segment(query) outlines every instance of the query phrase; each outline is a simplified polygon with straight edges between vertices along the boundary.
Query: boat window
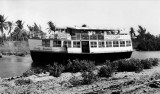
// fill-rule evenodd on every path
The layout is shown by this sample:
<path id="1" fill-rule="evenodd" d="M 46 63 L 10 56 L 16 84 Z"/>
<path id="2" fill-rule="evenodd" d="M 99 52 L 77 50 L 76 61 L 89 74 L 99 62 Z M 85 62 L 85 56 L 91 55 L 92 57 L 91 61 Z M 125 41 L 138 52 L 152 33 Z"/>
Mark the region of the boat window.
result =
<path id="1" fill-rule="evenodd" d="M 113 41 L 113 47 L 119 47 L 119 42 L 117 41 Z"/>
<path id="2" fill-rule="evenodd" d="M 98 40 L 104 40 L 104 35 L 102 35 L 98 34 Z"/>
<path id="3" fill-rule="evenodd" d="M 77 40 L 77 37 L 75 36 L 71 36 L 72 41 L 73 40 Z"/>
<path id="4" fill-rule="evenodd" d="M 106 47 L 104 45 L 104 41 L 100 41 L 98 42 L 99 48 Z"/>
<path id="5" fill-rule="evenodd" d="M 53 47 L 61 47 L 61 41 L 59 40 L 53 40 Z"/>
<path id="6" fill-rule="evenodd" d="M 71 48 L 71 41 L 64 41 L 63 45 L 67 45 L 68 48 Z"/>
<path id="7" fill-rule="evenodd" d="M 96 48 L 97 46 L 97 42 L 91 42 L 91 48 Z"/>
<path id="8" fill-rule="evenodd" d="M 46 47 L 50 47 L 50 40 L 42 40 L 42 46 Z"/>
<path id="9" fill-rule="evenodd" d="M 80 48 L 80 41 L 73 41 L 73 48 Z"/>
<path id="10" fill-rule="evenodd" d="M 120 41 L 120 47 L 125 47 L 125 41 Z"/>
<path id="11" fill-rule="evenodd" d="M 126 46 L 131 46 L 131 41 L 126 41 Z"/>
<path id="12" fill-rule="evenodd" d="M 76 35 L 78 41 L 79 40 L 82 39 L 80 37 L 82 36 L 79 34 Z"/>
<path id="13" fill-rule="evenodd" d="M 97 40 L 97 35 L 95 34 L 91 35 L 90 36 L 90 40 Z"/>
<path id="14" fill-rule="evenodd" d="M 112 41 L 106 41 L 106 47 L 112 47 Z"/>
<path id="15" fill-rule="evenodd" d="M 89 35 L 87 34 L 81 34 L 81 39 L 84 40 L 89 40 Z"/>
<path id="16" fill-rule="evenodd" d="M 71 41 L 68 41 L 68 47 L 71 48 Z"/>

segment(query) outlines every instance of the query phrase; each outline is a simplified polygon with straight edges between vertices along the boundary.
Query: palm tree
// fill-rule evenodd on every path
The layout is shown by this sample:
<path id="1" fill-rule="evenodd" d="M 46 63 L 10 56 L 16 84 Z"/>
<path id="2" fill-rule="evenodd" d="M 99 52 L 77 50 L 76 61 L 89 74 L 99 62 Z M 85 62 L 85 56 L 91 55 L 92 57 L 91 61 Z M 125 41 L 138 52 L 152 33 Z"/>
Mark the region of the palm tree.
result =
<path id="1" fill-rule="evenodd" d="M 25 29 L 23 29 L 24 22 L 21 21 L 23 20 L 17 20 L 16 22 L 16 26 L 14 32 L 12 32 L 11 37 L 14 38 L 12 39 L 17 41 L 20 40 L 21 42 L 21 40 L 25 41 L 23 40 L 27 40 L 27 34 Z"/>
<path id="2" fill-rule="evenodd" d="M 30 32 L 29 37 L 36 37 L 36 38 L 40 36 L 43 37 L 44 33 L 45 34 L 42 30 L 40 25 L 38 26 L 35 22 L 33 26 L 26 25 L 28 26 L 29 32 L 29 34 Z"/>
<path id="3" fill-rule="evenodd" d="M 138 27 L 139 27 L 138 31 L 139 35 L 138 36 L 137 35 L 138 39 L 143 39 L 144 40 L 145 39 L 146 29 L 139 25 Z"/>
<path id="4" fill-rule="evenodd" d="M 2 45 L 4 41 L 3 37 L 4 35 L 4 30 L 7 30 L 8 28 L 8 23 L 6 21 L 7 18 L 4 17 L 4 15 L 0 15 L 0 28 L 2 40 Z"/>
<path id="5" fill-rule="evenodd" d="M 8 24 L 9 29 L 8 34 L 10 34 L 12 29 L 13 29 L 13 22 L 9 21 L 7 22 Z"/>
<path id="6" fill-rule="evenodd" d="M 136 36 L 135 32 L 132 26 L 130 29 L 130 33 L 129 31 L 131 38 L 132 38 Z"/>
<path id="7" fill-rule="evenodd" d="M 47 24 L 49 25 L 49 28 L 46 29 L 49 29 L 49 35 L 53 30 L 55 33 L 56 28 L 55 24 L 51 21 L 50 20 Z"/>

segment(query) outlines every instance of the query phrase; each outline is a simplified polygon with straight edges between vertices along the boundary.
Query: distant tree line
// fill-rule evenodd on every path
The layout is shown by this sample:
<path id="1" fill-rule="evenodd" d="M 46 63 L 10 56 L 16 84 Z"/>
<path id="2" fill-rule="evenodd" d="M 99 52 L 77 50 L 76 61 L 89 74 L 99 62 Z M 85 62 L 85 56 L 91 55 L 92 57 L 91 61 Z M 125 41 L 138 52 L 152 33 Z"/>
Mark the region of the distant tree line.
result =
<path id="1" fill-rule="evenodd" d="M 148 33 L 150 32 L 147 32 L 145 28 L 141 26 L 137 26 L 139 27 L 137 31 L 138 33 L 138 35 L 135 34 L 135 31 L 132 26 L 130 29 L 130 34 L 132 39 L 133 45 L 133 46 L 136 50 L 149 51 L 155 51 L 160 50 L 160 35 L 158 36 L 153 36 L 155 35 Z"/>
<path id="2" fill-rule="evenodd" d="M 40 25 L 38 26 L 35 22 L 34 25 L 30 26 L 31 25 L 27 25 L 28 29 L 29 30 L 24 29 L 24 22 L 22 20 L 18 20 L 15 22 L 7 21 L 7 17 L 4 17 L 6 16 L 0 14 L 0 33 L 1 31 L 0 38 L 0 44 L 3 44 L 5 40 L 6 41 L 27 41 L 29 37 L 30 38 L 37 37 L 42 37 L 46 35 L 47 34 L 43 32 Z M 55 25 L 52 21 L 50 21 L 46 24 L 48 24 L 49 28 L 47 28 L 49 32 L 49 33 L 53 31 L 54 33 L 56 28 Z M 9 35 L 7 36 L 6 34 L 7 34 Z M 8 32 L 6 33 L 4 32 Z"/>

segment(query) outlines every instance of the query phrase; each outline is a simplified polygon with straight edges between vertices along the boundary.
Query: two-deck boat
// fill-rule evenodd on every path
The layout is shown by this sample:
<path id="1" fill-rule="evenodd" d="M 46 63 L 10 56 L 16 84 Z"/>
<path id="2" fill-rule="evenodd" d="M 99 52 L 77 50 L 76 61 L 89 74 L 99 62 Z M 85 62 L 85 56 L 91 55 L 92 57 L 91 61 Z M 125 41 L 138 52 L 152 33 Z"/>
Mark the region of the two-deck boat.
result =
<path id="1" fill-rule="evenodd" d="M 119 30 L 100 29 L 81 27 L 82 28 L 74 27 L 68 27 L 64 29 L 59 29 L 58 33 L 54 34 L 48 38 L 33 38 L 29 39 L 29 43 L 30 51 L 33 62 L 59 62 L 63 63 L 67 60 L 72 59 L 70 60 L 79 59 L 84 59 L 96 61 L 116 60 L 119 59 L 130 58 L 131 55 L 133 50 L 132 45 L 131 38 L 129 34 L 123 34 L 119 32 Z"/>

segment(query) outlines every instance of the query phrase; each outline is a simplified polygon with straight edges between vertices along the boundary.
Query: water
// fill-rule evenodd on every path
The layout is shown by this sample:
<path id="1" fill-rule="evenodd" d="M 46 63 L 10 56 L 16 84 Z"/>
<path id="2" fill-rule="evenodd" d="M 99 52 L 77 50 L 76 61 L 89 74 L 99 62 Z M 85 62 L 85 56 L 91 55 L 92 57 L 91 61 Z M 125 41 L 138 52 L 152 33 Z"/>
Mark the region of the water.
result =
<path id="1" fill-rule="evenodd" d="M 141 59 L 152 58 L 159 58 L 160 60 L 160 51 L 134 51 L 131 56 L 131 58 Z"/>
<path id="2" fill-rule="evenodd" d="M 23 73 L 32 67 L 32 60 L 30 56 L 29 55 L 24 57 L 14 56 L 3 56 L 3 58 L 0 58 L 0 77 L 2 78 L 6 78 L 15 76 L 19 76 L 23 74 L 21 73 Z M 140 51 L 142 52 L 138 51 L 135 51 L 133 52 L 131 57 L 134 58 L 139 59 L 154 58 L 160 58 L 160 51 L 152 51 L 146 52 Z"/>
<path id="3" fill-rule="evenodd" d="M 2 78 L 6 78 L 15 76 L 19 76 L 23 74 L 21 73 L 23 73 L 27 70 L 31 68 L 32 61 L 30 56 L 29 55 L 24 57 L 12 56 L 3 56 L 3 58 L 0 58 L 0 77 Z"/>

